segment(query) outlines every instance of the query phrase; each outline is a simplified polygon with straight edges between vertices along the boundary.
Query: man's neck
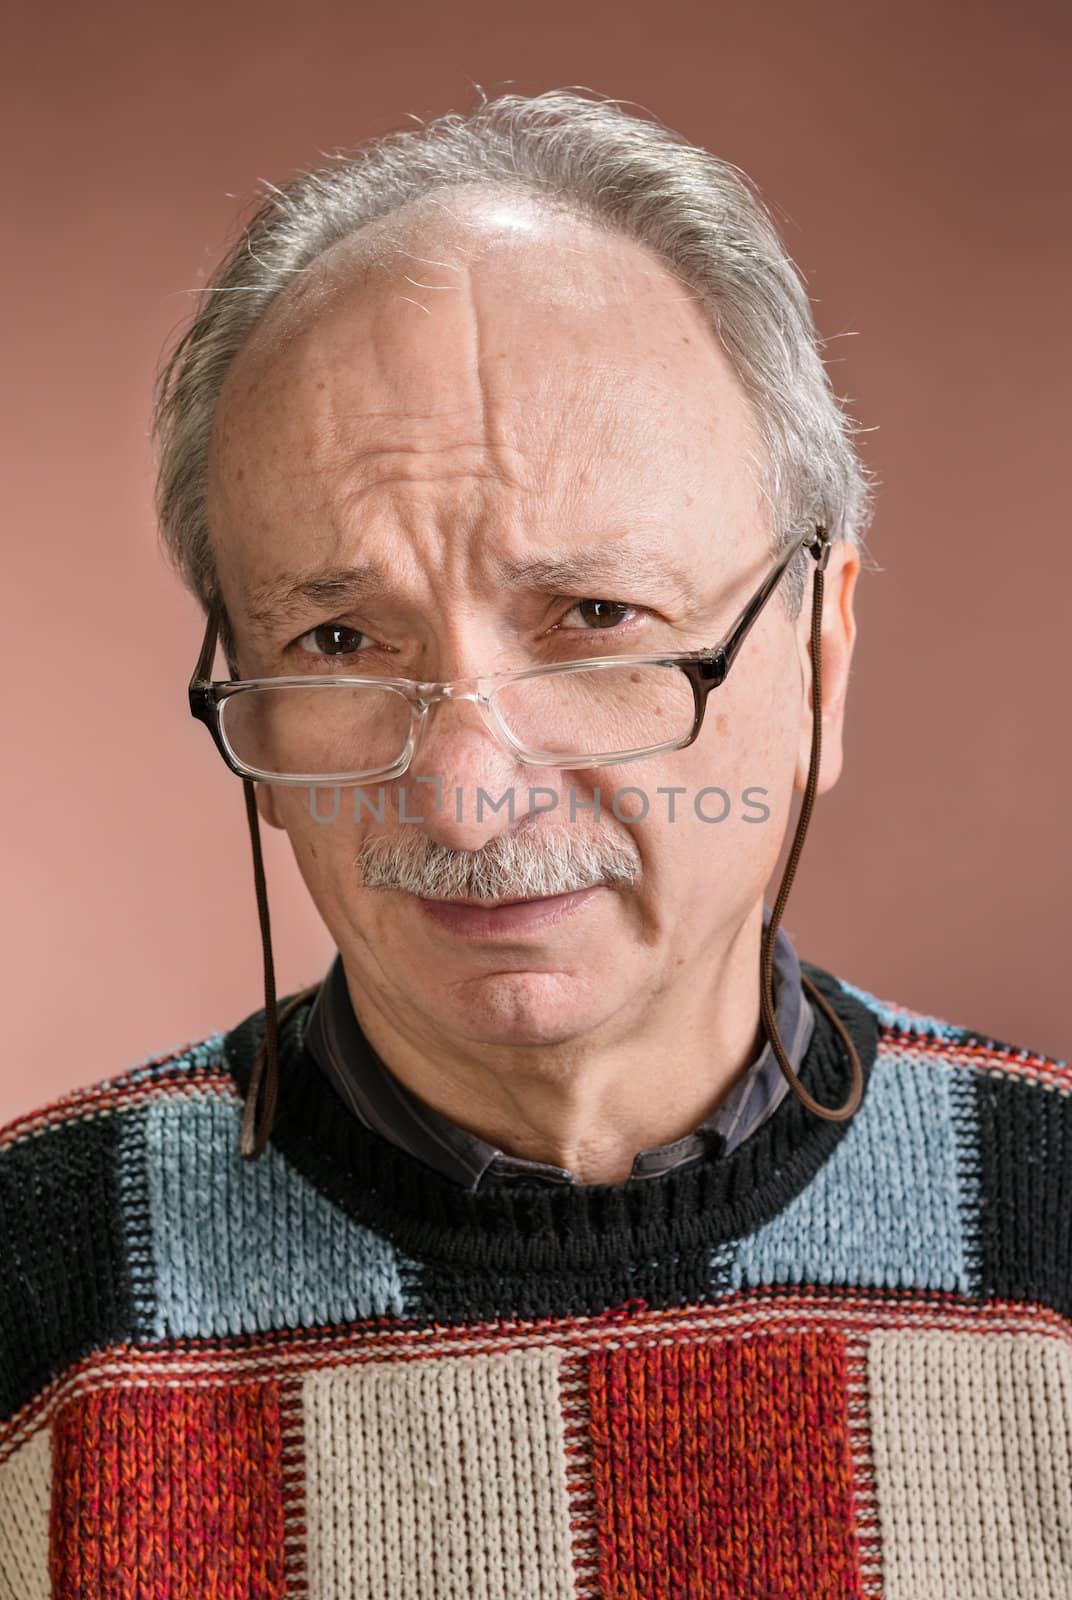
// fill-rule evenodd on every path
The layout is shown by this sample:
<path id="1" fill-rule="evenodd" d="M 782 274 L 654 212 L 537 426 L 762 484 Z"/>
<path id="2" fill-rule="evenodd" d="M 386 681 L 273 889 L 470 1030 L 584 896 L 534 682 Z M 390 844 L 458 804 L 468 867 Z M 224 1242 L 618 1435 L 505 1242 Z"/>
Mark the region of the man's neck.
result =
<path id="1" fill-rule="evenodd" d="M 636 1153 L 684 1137 L 715 1110 L 762 1046 L 759 1005 L 759 952 L 762 907 L 715 965 L 709 950 L 675 966 L 671 981 L 632 999 L 628 1010 L 606 1021 L 597 1032 L 550 1043 L 489 1045 L 464 1039 L 445 1039 L 432 1018 L 400 1014 L 400 1008 L 384 1003 L 362 974 L 345 970 L 351 1003 L 365 1038 L 393 1075 L 425 1104 L 508 1154 L 568 1169 L 581 1184 L 620 1183 L 628 1179 Z"/>

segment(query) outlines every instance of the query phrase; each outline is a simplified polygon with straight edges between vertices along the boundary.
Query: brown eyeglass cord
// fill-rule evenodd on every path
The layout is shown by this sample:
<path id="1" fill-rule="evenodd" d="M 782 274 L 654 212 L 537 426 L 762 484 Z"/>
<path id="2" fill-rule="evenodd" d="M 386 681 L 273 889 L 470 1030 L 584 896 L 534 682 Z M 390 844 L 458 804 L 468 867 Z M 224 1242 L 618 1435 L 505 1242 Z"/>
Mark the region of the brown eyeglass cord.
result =
<path id="1" fill-rule="evenodd" d="M 812 735 L 808 776 L 794 837 L 772 913 L 761 943 L 760 992 L 762 1026 L 791 1091 L 808 1110 L 824 1120 L 841 1121 L 853 1116 L 861 1101 L 864 1075 L 855 1045 L 835 1010 L 804 974 L 801 984 L 838 1033 L 851 1063 L 853 1082 L 846 1103 L 837 1109 L 823 1106 L 803 1087 L 792 1067 L 779 1034 L 774 1011 L 773 952 L 775 938 L 795 874 L 814 805 L 821 757 L 821 627 L 825 572 L 821 563 L 814 572 L 810 645 L 813 692 Z M 243 778 L 253 858 L 255 885 L 263 955 L 265 1003 L 265 1032 L 254 1061 L 244 1107 L 240 1143 L 242 1156 L 250 1160 L 259 1157 L 268 1142 L 278 1103 L 278 1044 L 280 1029 L 291 1013 L 306 1003 L 321 985 L 313 983 L 293 996 L 281 1010 L 277 1010 L 269 914 L 254 783 Z M 825 528 L 817 529 L 820 538 L 825 538 Z"/>
<path id="2" fill-rule="evenodd" d="M 813 691 L 812 729 L 809 768 L 802 804 L 792 844 L 770 919 L 764 932 L 761 948 L 761 1016 L 764 1030 L 791 1091 L 807 1109 L 825 1120 L 840 1121 L 850 1118 L 859 1107 L 863 1089 L 863 1071 L 855 1045 L 837 1013 L 809 979 L 802 973 L 802 986 L 831 1023 L 845 1047 L 852 1069 L 852 1085 L 846 1102 L 839 1108 L 823 1107 L 803 1086 L 792 1068 L 776 1025 L 773 989 L 773 948 L 776 935 L 797 867 L 814 805 L 821 760 L 822 682 L 822 612 L 824 588 L 824 563 L 816 567 L 813 583 L 810 647 Z M 820 527 L 818 536 L 823 537 L 826 530 Z"/>

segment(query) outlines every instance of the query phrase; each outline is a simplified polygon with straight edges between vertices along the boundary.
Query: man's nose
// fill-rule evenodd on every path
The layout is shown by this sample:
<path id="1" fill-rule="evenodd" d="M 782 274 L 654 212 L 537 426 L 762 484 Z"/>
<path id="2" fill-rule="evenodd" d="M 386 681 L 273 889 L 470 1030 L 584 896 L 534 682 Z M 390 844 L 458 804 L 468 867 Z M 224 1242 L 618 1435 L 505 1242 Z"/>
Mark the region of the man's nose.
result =
<path id="1" fill-rule="evenodd" d="M 417 723 L 417 747 L 408 770 L 395 784 L 398 823 L 421 827 L 437 841 L 456 849 L 474 850 L 513 826 L 527 810 L 529 786 L 541 782 L 536 768 L 524 764 L 491 732 L 480 705 L 469 699 L 445 699 L 430 705 Z"/>

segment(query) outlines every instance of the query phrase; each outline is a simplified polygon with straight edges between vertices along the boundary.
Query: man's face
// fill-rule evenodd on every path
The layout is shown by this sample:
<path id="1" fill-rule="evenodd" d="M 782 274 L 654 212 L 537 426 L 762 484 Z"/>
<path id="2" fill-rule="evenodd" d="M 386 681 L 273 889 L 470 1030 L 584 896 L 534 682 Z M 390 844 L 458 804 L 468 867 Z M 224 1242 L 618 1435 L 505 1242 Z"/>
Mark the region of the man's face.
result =
<path id="1" fill-rule="evenodd" d="M 750 465 L 761 450 L 746 401 L 696 299 L 639 245 L 514 201 L 460 196 L 326 255 L 281 295 L 234 365 L 220 403 L 209 466 L 209 521 L 242 676 L 337 673 L 448 680 L 600 654 L 689 651 L 716 642 L 771 566 L 770 529 Z M 307 886 L 344 959 L 351 986 L 437 1048 L 613 1039 L 653 1007 L 716 979 L 748 917 L 756 917 L 808 759 L 808 604 L 794 623 L 776 596 L 762 613 L 725 685 L 712 693 L 701 735 L 689 748 L 596 770 L 525 766 L 496 742 L 472 702 L 434 706 L 409 772 L 369 794 L 386 805 L 382 822 L 343 789 L 336 821 L 316 821 L 307 789 L 259 786 L 261 814 L 287 830 Z M 626 853 L 636 870 L 633 882 L 597 886 L 520 927 L 444 921 L 413 893 L 364 886 L 358 854 L 375 835 L 417 852 L 426 838 L 467 853 L 518 827 L 572 834 Z M 592 576 L 572 586 L 504 579 L 507 566 L 585 553 Z M 376 573 L 362 591 L 284 602 L 284 591 L 316 574 Z M 840 692 L 835 660 L 822 787 L 837 777 Z M 522 821 L 532 786 L 556 792 L 556 810 Z M 495 798 L 513 789 L 517 811 L 476 810 L 478 788 Z M 319 792 L 320 815 L 331 815 L 332 795 Z"/>

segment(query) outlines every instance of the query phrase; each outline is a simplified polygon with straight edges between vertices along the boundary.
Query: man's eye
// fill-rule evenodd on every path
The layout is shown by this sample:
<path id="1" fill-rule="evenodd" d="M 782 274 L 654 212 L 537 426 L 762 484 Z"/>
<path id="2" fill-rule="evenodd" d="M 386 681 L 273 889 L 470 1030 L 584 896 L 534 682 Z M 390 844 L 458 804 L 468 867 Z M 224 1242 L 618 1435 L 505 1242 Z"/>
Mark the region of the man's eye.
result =
<path id="1" fill-rule="evenodd" d="M 358 630 L 336 623 L 320 624 L 297 640 L 298 647 L 312 654 L 333 657 L 359 653 L 359 641 L 367 637 Z"/>
<path id="2" fill-rule="evenodd" d="M 626 603 L 604 599 L 585 599 L 576 603 L 566 615 L 576 612 L 584 618 L 582 630 L 605 630 L 617 626 L 624 620 L 623 613 L 635 612 L 636 608 Z"/>

